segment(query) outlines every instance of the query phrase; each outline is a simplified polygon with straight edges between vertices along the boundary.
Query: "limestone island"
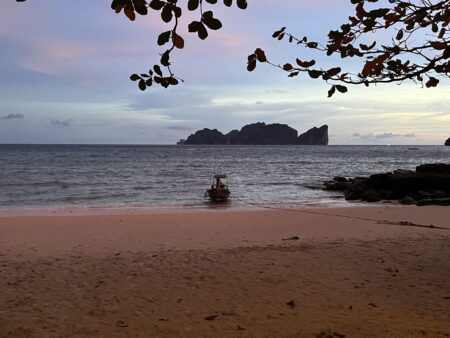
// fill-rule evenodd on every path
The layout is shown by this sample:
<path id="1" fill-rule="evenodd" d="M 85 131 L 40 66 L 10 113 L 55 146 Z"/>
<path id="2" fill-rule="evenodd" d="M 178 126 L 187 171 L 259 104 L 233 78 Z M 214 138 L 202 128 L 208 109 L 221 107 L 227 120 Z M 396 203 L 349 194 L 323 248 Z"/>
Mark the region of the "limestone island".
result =
<path id="1" fill-rule="evenodd" d="M 231 130 L 228 134 L 224 134 L 216 129 L 210 129 L 206 128 L 198 131 L 187 138 L 179 141 L 177 145 L 328 145 L 329 141 L 328 132 L 328 126 L 324 125 L 319 128 L 315 127 L 302 134 L 299 136 L 297 130 L 285 124 L 266 124 L 261 122 L 244 126 L 241 130 Z"/>

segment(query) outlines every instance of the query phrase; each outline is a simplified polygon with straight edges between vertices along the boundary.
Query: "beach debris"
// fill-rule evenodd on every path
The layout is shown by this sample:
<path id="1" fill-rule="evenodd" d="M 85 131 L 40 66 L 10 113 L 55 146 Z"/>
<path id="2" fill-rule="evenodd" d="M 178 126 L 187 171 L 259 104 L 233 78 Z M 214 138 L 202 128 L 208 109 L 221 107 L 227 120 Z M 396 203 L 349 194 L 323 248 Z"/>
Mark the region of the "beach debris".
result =
<path id="1" fill-rule="evenodd" d="M 296 307 L 296 303 L 295 300 L 292 300 L 286 303 L 286 305 L 290 307 L 292 309 Z"/>
<path id="2" fill-rule="evenodd" d="M 13 329 L 15 330 L 7 332 L 10 335 L 20 337 L 32 336 L 33 334 L 33 330 L 28 328 L 20 327 L 20 326 Z"/>
<path id="3" fill-rule="evenodd" d="M 180 298 L 181 299 L 177 299 L 176 303 L 180 303 L 184 300 Z"/>
<path id="4" fill-rule="evenodd" d="M 240 325 L 237 325 L 236 328 L 237 331 L 245 331 L 246 329 Z"/>
<path id="5" fill-rule="evenodd" d="M 117 320 L 116 322 L 116 326 L 119 327 L 124 328 L 128 327 L 128 323 L 124 322 L 126 321 L 121 320 Z"/>
<path id="6" fill-rule="evenodd" d="M 396 268 L 385 268 L 384 270 L 391 273 L 399 273 L 399 270 Z"/>
<path id="7" fill-rule="evenodd" d="M 379 306 L 372 302 L 368 304 L 370 306 L 376 308 Z"/>
<path id="8" fill-rule="evenodd" d="M 203 319 L 210 321 L 216 320 L 215 319 L 219 316 L 216 314 L 213 314 L 209 315 L 205 316 L 205 318 Z"/>
<path id="9" fill-rule="evenodd" d="M 397 225 L 405 226 L 422 227 L 430 228 L 434 228 L 435 226 L 431 224 L 432 225 L 426 225 L 418 224 L 406 221 L 402 221 L 397 223 L 399 224 Z"/>
<path id="10" fill-rule="evenodd" d="M 291 236 L 293 237 L 289 237 L 281 240 L 285 241 L 295 241 L 301 239 L 297 236 Z"/>
<path id="11" fill-rule="evenodd" d="M 439 227 L 432 224 L 428 225 L 418 224 L 406 221 L 402 221 L 398 222 L 389 221 L 385 220 L 386 221 L 378 222 L 378 224 L 398 225 L 402 226 L 417 227 L 435 229 L 443 229 L 448 230 L 448 228 L 443 227 Z"/>
<path id="12" fill-rule="evenodd" d="M 354 309 L 353 308 L 353 306 L 351 305 L 347 308 L 350 310 Z"/>
<path id="13" fill-rule="evenodd" d="M 369 259 L 370 262 L 385 263 L 385 260 L 380 258 L 373 258 Z"/>
<path id="14" fill-rule="evenodd" d="M 235 315 L 235 312 L 232 310 L 223 310 L 225 311 L 221 311 L 221 314 L 225 316 L 231 316 Z"/>
<path id="15" fill-rule="evenodd" d="M 341 334 L 341 333 L 335 331 L 327 330 L 328 331 L 323 331 L 319 333 L 316 337 L 317 338 L 345 338 L 346 336 L 345 334 Z"/>

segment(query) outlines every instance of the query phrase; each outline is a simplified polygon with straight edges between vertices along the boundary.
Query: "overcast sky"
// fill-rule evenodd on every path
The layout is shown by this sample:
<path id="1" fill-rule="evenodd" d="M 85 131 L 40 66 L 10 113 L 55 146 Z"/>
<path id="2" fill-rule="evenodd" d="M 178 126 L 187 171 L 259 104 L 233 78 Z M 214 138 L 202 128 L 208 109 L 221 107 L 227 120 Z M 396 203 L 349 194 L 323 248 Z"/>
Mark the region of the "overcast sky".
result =
<path id="1" fill-rule="evenodd" d="M 314 126 L 329 124 L 331 144 L 442 144 L 450 135 L 450 83 L 445 81 L 436 89 L 424 89 L 413 84 L 389 85 L 367 88 L 351 87 L 349 93 L 327 99 L 327 84 L 302 77 L 289 79 L 280 71 L 259 64 L 254 73 L 246 72 L 246 57 L 257 47 L 262 47 L 275 62 L 293 61 L 297 57 L 309 59 L 313 56 L 303 49 L 271 38 L 272 32 L 284 25 L 300 36 L 307 35 L 323 41 L 327 32 L 345 22 L 352 9 L 348 0 L 283 0 L 249 0 L 249 8 L 244 11 L 226 8 L 222 5 L 212 6 L 225 27 L 203 42 L 185 33 L 186 49 L 173 55 L 174 69 L 186 82 L 178 87 L 167 89 L 152 88 L 142 93 L 129 78 L 131 73 L 147 71 L 157 61 L 160 50 L 155 43 L 158 33 L 167 29 L 155 13 L 131 22 L 122 14 L 117 15 L 110 8 L 110 0 L 90 0 L 68 1 L 43 0 L 20 3 L 10 0 L 3 3 L 0 17 L 0 143 L 83 143 L 172 144 L 198 129 L 208 127 L 227 132 L 252 122 L 285 123 L 303 132 Z M 322 65 L 336 65 L 337 59 L 321 59 Z M 356 69 L 361 64 L 347 64 L 347 67 Z"/>

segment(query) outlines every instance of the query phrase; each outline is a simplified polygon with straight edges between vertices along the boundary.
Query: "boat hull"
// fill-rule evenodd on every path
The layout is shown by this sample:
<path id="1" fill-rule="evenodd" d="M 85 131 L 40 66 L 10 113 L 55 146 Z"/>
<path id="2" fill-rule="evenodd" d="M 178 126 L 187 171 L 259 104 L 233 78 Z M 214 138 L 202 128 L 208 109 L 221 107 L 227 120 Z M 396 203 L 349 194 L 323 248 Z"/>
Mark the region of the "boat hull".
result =
<path id="1" fill-rule="evenodd" d="M 228 201 L 228 200 L 230 196 L 230 191 L 226 190 L 221 190 L 211 189 L 207 191 L 209 198 L 212 202 L 223 202 Z"/>

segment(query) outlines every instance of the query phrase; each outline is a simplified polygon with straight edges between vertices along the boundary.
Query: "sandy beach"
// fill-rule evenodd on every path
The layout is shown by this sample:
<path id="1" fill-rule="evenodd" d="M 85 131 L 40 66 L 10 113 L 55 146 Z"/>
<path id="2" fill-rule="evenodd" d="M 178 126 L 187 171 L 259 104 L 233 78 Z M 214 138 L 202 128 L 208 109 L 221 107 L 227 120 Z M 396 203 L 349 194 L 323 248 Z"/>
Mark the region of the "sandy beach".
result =
<path id="1" fill-rule="evenodd" d="M 379 205 L 375 207 L 319 208 L 288 210 L 221 210 L 170 212 L 139 211 L 101 212 L 62 211 L 33 213 L 0 213 L 0 337 L 446 337 L 450 336 L 450 207 L 412 207 Z"/>

